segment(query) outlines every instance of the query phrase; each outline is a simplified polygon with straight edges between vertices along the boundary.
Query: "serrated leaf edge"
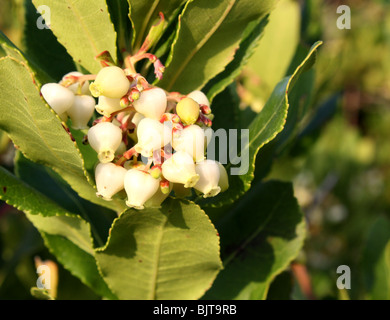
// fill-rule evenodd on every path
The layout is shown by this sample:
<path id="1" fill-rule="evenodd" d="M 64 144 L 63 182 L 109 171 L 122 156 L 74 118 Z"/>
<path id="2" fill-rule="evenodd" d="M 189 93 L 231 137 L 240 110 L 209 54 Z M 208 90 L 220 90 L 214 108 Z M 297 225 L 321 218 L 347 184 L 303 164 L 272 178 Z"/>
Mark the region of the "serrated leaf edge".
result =
<path id="1" fill-rule="evenodd" d="M 192 201 L 184 199 L 177 199 L 173 197 L 169 197 L 175 200 L 179 200 L 188 204 L 192 204 L 196 206 L 204 215 L 214 230 L 217 237 L 217 243 L 218 251 L 219 253 L 221 248 L 220 245 L 220 237 L 218 232 L 215 226 L 209 217 L 205 212 L 199 205 Z M 110 228 L 108 237 L 105 245 L 101 247 L 94 249 L 95 253 L 104 252 L 107 248 L 110 242 L 111 236 L 111 231 L 124 214 L 130 210 L 136 210 L 130 208 L 121 212 L 118 217 L 114 219 Z M 204 292 L 199 295 L 200 296 L 194 299 L 200 299 L 211 287 L 217 276 L 220 271 L 223 270 L 223 263 L 219 254 L 219 270 L 215 272 L 214 276 L 210 282 L 210 286 L 204 290 Z M 96 262 L 98 270 L 104 280 L 104 274 L 96 258 Z M 106 283 L 111 292 L 115 294 L 115 291 L 107 281 Z M 141 214 L 143 213 L 138 213 Z"/>
<path id="2" fill-rule="evenodd" d="M 289 92 L 292 88 L 291 85 L 297 75 L 302 69 L 305 65 L 308 60 L 316 53 L 316 51 L 323 43 L 322 41 L 318 41 L 311 47 L 310 51 L 305 58 L 298 67 L 297 67 L 292 75 L 283 79 L 278 85 L 280 85 L 283 81 L 287 81 L 285 88 L 285 97 L 282 101 L 286 103 L 286 108 L 284 112 L 284 120 L 282 126 L 269 138 L 258 147 L 254 151 L 251 164 L 250 162 L 250 173 L 246 176 L 247 178 L 242 180 L 245 187 L 243 191 L 230 198 L 228 202 L 218 203 L 205 204 L 204 207 L 215 208 L 219 208 L 226 205 L 232 204 L 248 191 L 254 178 L 255 160 L 260 149 L 274 139 L 284 128 L 286 121 L 286 117 L 288 113 L 289 105 L 289 101 L 288 96 Z M 248 148 L 250 148 L 251 141 L 255 140 L 252 138 L 248 144 Z M 230 169 L 231 163 L 226 166 L 226 170 Z"/>

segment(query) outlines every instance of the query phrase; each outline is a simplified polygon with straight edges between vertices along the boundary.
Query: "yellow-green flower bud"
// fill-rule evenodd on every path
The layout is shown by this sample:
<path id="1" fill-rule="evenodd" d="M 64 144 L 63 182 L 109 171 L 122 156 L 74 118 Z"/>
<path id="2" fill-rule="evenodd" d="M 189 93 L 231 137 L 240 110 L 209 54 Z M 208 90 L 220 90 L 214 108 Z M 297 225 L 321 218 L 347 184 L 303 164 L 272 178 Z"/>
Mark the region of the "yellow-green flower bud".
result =
<path id="1" fill-rule="evenodd" d="M 176 112 L 177 114 L 185 125 L 190 125 L 194 124 L 198 120 L 200 111 L 200 107 L 198 103 L 194 100 L 188 97 L 183 99 L 177 104 L 176 108 Z"/>

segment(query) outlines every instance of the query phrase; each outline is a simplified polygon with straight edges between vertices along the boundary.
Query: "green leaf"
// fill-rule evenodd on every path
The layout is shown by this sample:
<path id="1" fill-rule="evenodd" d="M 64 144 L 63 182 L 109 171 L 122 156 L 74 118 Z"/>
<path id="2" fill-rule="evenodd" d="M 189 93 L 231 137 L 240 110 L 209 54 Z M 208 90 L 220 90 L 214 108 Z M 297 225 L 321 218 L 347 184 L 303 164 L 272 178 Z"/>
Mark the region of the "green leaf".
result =
<path id="1" fill-rule="evenodd" d="M 253 120 L 249 126 L 249 138 L 246 132 L 241 132 L 247 141 L 241 139 L 241 150 L 235 154 L 230 155 L 230 161 L 226 166 L 229 176 L 229 182 L 230 186 L 228 190 L 211 200 L 203 200 L 199 203 L 212 207 L 220 207 L 226 205 L 231 204 L 246 192 L 250 187 L 254 177 L 255 161 L 258 151 L 266 144 L 273 140 L 283 129 L 286 121 L 289 104 L 289 95 L 295 83 L 305 71 L 311 68 L 315 61 L 317 48 L 321 45 L 321 42 L 314 44 L 309 53 L 300 65 L 291 76 L 283 79 L 276 87 L 262 110 Z M 237 148 L 240 150 L 240 144 Z M 236 167 L 232 164 L 237 164 Z"/>
<path id="2" fill-rule="evenodd" d="M 79 150 L 68 133 L 64 129 L 63 125 L 58 117 L 50 107 L 46 105 L 40 95 L 39 88 L 34 82 L 35 80 L 31 71 L 27 65 L 10 57 L 0 58 L 0 129 L 5 130 L 13 141 L 28 159 L 45 165 L 51 168 L 56 172 L 82 197 L 90 201 L 121 212 L 125 205 L 119 201 L 107 202 L 97 198 L 95 194 L 94 183 L 84 168 L 84 163 Z"/>
<path id="3" fill-rule="evenodd" d="M 82 282 L 90 287 L 98 294 L 111 299 L 115 299 L 100 275 L 94 257 L 90 225 L 79 216 L 71 213 L 64 209 L 49 198 L 32 187 L 14 176 L 0 166 L 0 198 L 25 213 L 27 217 L 40 232 L 48 248 L 64 266 L 75 276 L 79 278 Z"/>
<path id="4" fill-rule="evenodd" d="M 40 300 L 55 300 L 49 293 L 48 291 L 44 289 L 40 289 L 36 287 L 32 287 L 34 288 L 31 288 L 30 292 L 32 296 Z"/>
<path id="5" fill-rule="evenodd" d="M 195 0 L 189 2 L 179 18 L 179 24 L 177 34 L 170 53 L 163 79 L 157 84 L 169 91 L 179 91 L 183 93 L 187 93 L 193 90 L 202 88 L 207 82 L 221 72 L 233 59 L 235 53 L 239 46 L 243 33 L 250 22 L 257 21 L 271 11 L 274 4 L 273 0 L 260 1 L 240 0 L 228 0 L 213 2 L 206 0 Z"/>
<path id="6" fill-rule="evenodd" d="M 234 56 L 234 59 L 226 67 L 224 71 L 219 74 L 206 85 L 203 91 L 206 92 L 210 102 L 212 101 L 215 96 L 221 92 L 231 83 L 237 78 L 255 50 L 259 42 L 263 35 L 264 30 L 268 22 L 268 15 L 258 22 L 252 23 L 247 27 L 242 40 L 237 51 Z"/>
<path id="7" fill-rule="evenodd" d="M 0 178 L 1 183 L 0 194 L 0 199 L 24 212 L 28 218 L 34 225 L 38 229 L 47 233 L 64 236 L 86 252 L 92 254 L 93 250 L 89 224 L 78 216 L 70 213 L 42 194 L 26 184 L 0 166 Z"/>
<path id="8" fill-rule="evenodd" d="M 108 231 L 111 226 L 113 220 L 117 217 L 116 213 L 105 208 L 94 204 L 79 197 L 75 191 L 71 189 L 61 177 L 48 167 L 35 163 L 25 158 L 21 152 L 17 152 L 15 156 L 14 167 L 15 175 L 20 179 L 52 200 L 69 212 L 76 212 L 86 221 L 90 224 L 93 236 L 96 246 L 103 246 L 108 236 Z"/>
<path id="9" fill-rule="evenodd" d="M 97 250 L 96 257 L 103 277 L 113 292 L 121 299 L 199 299 L 211 285 L 221 267 L 221 262 L 219 256 L 219 240 L 217 232 L 209 219 L 201 209 L 193 203 L 171 199 L 167 199 L 162 205 L 162 209 L 144 209 L 143 211 L 129 210 L 125 212 L 114 222 L 107 245 L 103 248 Z"/>
<path id="10" fill-rule="evenodd" d="M 243 84 L 254 95 L 256 100 L 266 101 L 273 89 L 285 75 L 296 49 L 300 39 L 300 4 L 292 0 L 283 0 L 278 2 L 274 10 L 271 12 L 265 34 L 259 45 L 254 52 L 244 69 Z"/>
<path id="11" fill-rule="evenodd" d="M 92 2 L 86 1 L 66 0 L 62 1 L 50 0 L 33 0 L 35 7 L 38 8 L 43 5 L 49 7 L 50 11 L 50 27 L 60 43 L 66 48 L 68 52 L 73 58 L 75 62 L 79 64 L 91 73 L 97 73 L 101 68 L 100 64 L 94 59 L 97 55 L 106 50 L 110 52 L 112 57 L 116 57 L 117 50 L 116 45 L 116 34 L 108 12 L 106 1 L 102 0 L 96 0 Z"/>
<path id="12" fill-rule="evenodd" d="M 46 246 L 61 264 L 75 276 L 92 289 L 99 295 L 108 299 L 117 299 L 111 292 L 102 278 L 97 268 L 96 262 L 93 255 L 87 253 L 67 239 L 61 236 L 46 234 L 48 233 L 40 232 L 43 238 Z"/>
<path id="13" fill-rule="evenodd" d="M 40 29 L 37 26 L 37 22 L 40 17 L 40 15 L 35 8 L 31 0 L 24 0 L 25 14 L 25 21 L 23 42 L 25 49 L 25 53 L 29 60 L 34 60 L 35 63 L 45 70 L 47 74 L 57 81 L 61 80 L 62 76 L 68 72 L 76 70 L 73 60 L 69 55 L 64 47 L 59 43 L 51 30 L 46 28 Z"/>
<path id="14" fill-rule="evenodd" d="M 129 11 L 129 5 L 128 1 L 122 0 L 107 0 L 107 3 L 111 19 L 114 25 L 115 30 L 117 34 L 118 44 L 118 58 L 123 50 L 129 50 L 131 46 L 130 44 L 131 40 L 131 35 L 132 29 L 131 22 L 128 15 Z"/>
<path id="15" fill-rule="evenodd" d="M 40 83 L 44 83 L 52 81 L 52 78 L 43 71 L 32 61 L 28 60 L 24 53 L 22 53 L 20 49 L 15 46 L 0 30 L 0 57 L 4 57 L 8 56 L 13 58 L 28 65 L 31 69 L 34 74 L 35 79 Z"/>
<path id="16" fill-rule="evenodd" d="M 138 50 L 141 46 L 150 28 L 159 18 L 159 12 L 163 13 L 165 18 L 168 23 L 172 21 L 176 16 L 181 7 L 187 0 L 153 0 L 149 1 L 139 0 L 128 0 L 130 7 L 130 11 L 129 16 L 132 22 L 133 28 L 133 49 Z"/>
<path id="17" fill-rule="evenodd" d="M 371 228 L 363 254 L 362 264 L 364 273 L 364 281 L 366 289 L 367 298 L 374 300 L 390 300 L 390 220 L 384 217 L 380 217 L 375 222 Z"/>
<path id="18" fill-rule="evenodd" d="M 221 221 L 217 225 L 221 238 L 221 254 L 224 268 L 218 276 L 209 292 L 205 295 L 204 299 L 221 299 L 225 300 L 236 299 L 265 299 L 270 285 L 274 278 L 288 267 L 291 262 L 298 254 L 303 245 L 306 231 L 304 218 L 294 197 L 291 184 L 274 181 L 255 185 Z"/>

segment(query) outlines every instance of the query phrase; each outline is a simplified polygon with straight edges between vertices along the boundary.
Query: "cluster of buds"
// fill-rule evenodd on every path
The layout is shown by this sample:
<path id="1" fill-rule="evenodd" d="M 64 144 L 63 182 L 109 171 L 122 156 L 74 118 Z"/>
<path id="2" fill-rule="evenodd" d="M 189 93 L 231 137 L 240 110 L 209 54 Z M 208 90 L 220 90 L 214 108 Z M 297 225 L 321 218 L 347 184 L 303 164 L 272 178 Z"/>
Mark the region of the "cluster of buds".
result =
<path id="1" fill-rule="evenodd" d="M 116 66 L 106 52 L 100 55 L 103 68 L 95 75 L 83 75 L 77 72 L 72 72 L 64 76 L 60 83 L 50 83 L 42 86 L 41 91 L 43 98 L 64 121 L 69 117 L 73 128 L 78 129 L 89 128 L 84 140 L 97 152 L 98 163 L 95 169 L 95 177 L 98 197 L 108 201 L 123 190 L 127 196 L 126 204 L 131 208 L 158 207 L 172 192 L 177 197 L 193 195 L 192 190 L 204 197 L 213 197 L 228 188 L 228 177 L 224 166 L 217 161 L 206 159 L 207 149 L 207 139 L 205 130 L 212 125 L 213 116 L 207 96 L 198 90 L 185 94 L 177 92 L 168 92 L 156 86 L 151 85 L 143 76 L 135 71 L 134 64 L 141 59 L 147 58 L 153 63 L 156 77 L 161 79 L 164 67 L 154 55 L 145 52 L 158 27 L 154 28 L 136 56 L 127 56 L 124 68 Z M 100 116 L 88 127 L 95 109 Z"/>
<path id="2" fill-rule="evenodd" d="M 88 128 L 88 124 L 95 110 L 95 100 L 91 95 L 89 88 L 88 76 L 85 76 L 79 72 L 74 71 L 65 75 L 59 83 L 48 83 L 42 86 L 41 90 L 41 94 L 46 101 L 65 123 L 69 116 L 72 122 L 72 128 L 80 130 Z M 75 81 L 76 79 L 80 79 L 80 81 Z"/>

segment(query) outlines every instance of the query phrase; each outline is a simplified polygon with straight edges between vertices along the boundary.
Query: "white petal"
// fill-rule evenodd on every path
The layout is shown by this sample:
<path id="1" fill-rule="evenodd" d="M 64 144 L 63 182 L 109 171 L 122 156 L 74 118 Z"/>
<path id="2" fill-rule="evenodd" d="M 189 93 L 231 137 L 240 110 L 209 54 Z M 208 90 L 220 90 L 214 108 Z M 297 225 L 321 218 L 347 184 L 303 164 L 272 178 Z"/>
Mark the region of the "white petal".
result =
<path id="1" fill-rule="evenodd" d="M 95 99 L 88 95 L 76 95 L 74 102 L 71 108 L 67 112 L 72 121 L 72 127 L 75 129 L 84 129 L 88 128 L 88 123 L 92 116 L 94 112 L 95 108 Z"/>
<path id="2" fill-rule="evenodd" d="M 122 109 L 123 109 L 120 104 L 120 98 L 111 98 L 101 95 L 100 97 L 99 95 L 98 105 L 97 103 L 96 108 L 97 112 L 107 117 L 110 117 L 112 113 L 113 113 Z"/>
<path id="3" fill-rule="evenodd" d="M 192 91 L 189 95 L 188 93 L 187 97 L 191 98 L 197 102 L 199 104 L 208 105 L 206 106 L 210 107 L 210 103 L 207 97 L 203 92 L 199 90 L 194 90 L 196 91 Z"/>
<path id="4" fill-rule="evenodd" d="M 199 179 L 199 175 L 195 172 L 195 164 L 193 160 L 192 156 L 187 153 L 182 151 L 178 151 L 172 155 L 169 159 L 164 162 L 162 166 L 162 173 L 165 178 L 169 181 L 175 183 L 179 183 L 184 184 L 184 187 L 188 188 L 192 187 L 196 184 Z"/>
<path id="5" fill-rule="evenodd" d="M 43 97 L 50 107 L 59 115 L 65 113 L 73 104 L 75 96 L 73 92 L 67 88 L 57 83 L 47 83 L 41 87 L 41 93 Z"/>
<path id="6" fill-rule="evenodd" d="M 143 118 L 139 123 L 137 130 L 137 136 L 138 142 L 135 148 L 136 151 L 146 157 L 150 157 L 153 155 L 153 151 L 160 149 L 172 141 L 171 133 L 171 129 L 167 126 L 161 123 L 157 120 L 148 118 Z"/>
<path id="7" fill-rule="evenodd" d="M 125 168 L 116 165 L 112 163 L 99 163 L 95 170 L 95 175 L 97 190 L 97 196 L 101 197 L 106 200 L 111 200 L 112 196 L 121 191 L 124 187 L 124 178 L 127 171 Z"/>
<path id="8" fill-rule="evenodd" d="M 181 131 L 179 135 L 173 138 L 172 147 L 177 151 L 183 151 L 189 153 L 193 158 L 195 162 L 198 162 L 204 160 L 205 144 L 205 137 L 204 130 L 197 125 L 190 125 L 185 128 Z"/>
<path id="9" fill-rule="evenodd" d="M 200 178 L 196 185 L 193 187 L 197 190 L 203 193 L 205 198 L 210 197 L 216 196 L 221 190 L 218 184 L 220 177 L 220 170 L 217 162 L 212 160 L 204 160 L 203 162 L 197 163 L 195 169 Z"/>
<path id="10" fill-rule="evenodd" d="M 89 81 L 85 81 L 82 86 L 81 89 L 81 95 L 89 95 L 91 94 L 89 90 Z M 75 94 L 79 94 L 80 93 L 79 90 L 80 83 L 75 83 L 67 87 L 70 90 Z M 62 80 L 63 82 L 65 78 L 69 76 L 74 76 L 78 77 L 83 76 L 83 74 L 77 71 L 72 71 L 74 72 L 70 72 L 63 76 Z"/>
<path id="11" fill-rule="evenodd" d="M 136 169 L 130 169 L 125 176 L 125 180 L 124 185 L 128 198 L 126 202 L 127 206 L 132 207 L 136 209 L 143 209 L 146 201 L 148 200 L 156 193 L 160 186 L 158 179 L 154 179 L 149 173 Z"/>
<path id="12" fill-rule="evenodd" d="M 140 99 L 133 101 L 133 105 L 136 111 L 144 115 L 145 117 L 153 119 L 160 120 L 161 117 L 165 112 L 167 105 L 167 100 L 166 95 L 163 89 L 159 88 L 151 88 L 153 89 L 144 90 L 140 95 Z"/>
<path id="13" fill-rule="evenodd" d="M 115 155 L 115 152 L 119 146 L 122 140 L 122 131 L 116 126 L 110 122 L 101 122 L 90 128 L 88 132 L 88 140 L 91 147 L 98 153 L 98 157 L 101 162 L 106 163 L 112 161 Z"/>
<path id="14" fill-rule="evenodd" d="M 229 187 L 229 180 L 227 172 L 225 168 L 221 163 L 217 162 L 218 166 L 219 166 L 220 176 L 218 184 L 221 189 L 221 193 L 222 192 L 226 191 Z"/>

